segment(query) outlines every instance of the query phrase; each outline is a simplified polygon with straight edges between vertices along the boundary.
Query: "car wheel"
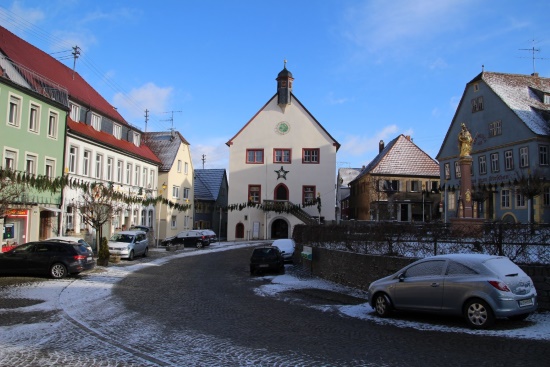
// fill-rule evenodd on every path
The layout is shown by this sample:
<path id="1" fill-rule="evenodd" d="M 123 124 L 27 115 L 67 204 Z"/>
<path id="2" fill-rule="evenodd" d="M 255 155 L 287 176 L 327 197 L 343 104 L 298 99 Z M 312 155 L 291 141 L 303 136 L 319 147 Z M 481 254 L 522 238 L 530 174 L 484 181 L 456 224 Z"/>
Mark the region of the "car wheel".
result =
<path id="1" fill-rule="evenodd" d="M 468 325 L 472 328 L 477 329 L 484 329 L 490 327 L 494 322 L 494 316 L 492 311 L 489 305 L 485 301 L 478 299 L 474 299 L 469 301 L 468 301 L 464 309 L 464 316 Z"/>
<path id="2" fill-rule="evenodd" d="M 255 274 L 255 271 L 254 267 L 251 266 L 250 269 L 250 274 L 251 276 Z"/>
<path id="3" fill-rule="evenodd" d="M 514 321 L 522 321 L 526 319 L 530 314 L 531 313 L 528 313 L 524 314 L 516 315 L 508 317 L 509 320 Z"/>
<path id="4" fill-rule="evenodd" d="M 279 270 L 279 274 L 285 274 L 285 269 L 284 264 Z"/>
<path id="5" fill-rule="evenodd" d="M 196 244 L 196 248 L 201 248 L 203 247 L 203 243 L 201 241 L 197 241 Z"/>
<path id="6" fill-rule="evenodd" d="M 148 256 L 148 247 L 146 247 L 144 251 L 143 256 L 144 258 Z"/>
<path id="7" fill-rule="evenodd" d="M 128 256 L 128 260 L 130 261 L 134 260 L 134 252 L 135 251 L 131 250 Z"/>
<path id="8" fill-rule="evenodd" d="M 52 278 L 56 279 L 60 279 L 66 277 L 68 272 L 67 273 L 67 269 L 64 264 L 58 263 L 56 263 L 51 266 L 50 270 L 50 274 Z"/>
<path id="9" fill-rule="evenodd" d="M 388 297 L 384 294 L 380 293 L 375 296 L 374 305 L 374 309 L 376 313 L 379 317 L 387 317 L 390 315 L 391 311 L 391 304 Z"/>

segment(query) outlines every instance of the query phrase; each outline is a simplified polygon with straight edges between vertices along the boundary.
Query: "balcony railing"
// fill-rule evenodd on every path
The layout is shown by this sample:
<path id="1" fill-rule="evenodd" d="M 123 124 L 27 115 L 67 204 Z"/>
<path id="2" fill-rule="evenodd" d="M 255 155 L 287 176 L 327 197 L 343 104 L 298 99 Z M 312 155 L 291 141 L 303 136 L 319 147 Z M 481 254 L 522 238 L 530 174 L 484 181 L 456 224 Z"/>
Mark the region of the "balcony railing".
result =
<path id="1" fill-rule="evenodd" d="M 43 76 L 24 66 L 4 57 L 5 58 L 0 58 L 0 65 L 4 70 L 2 76 L 6 77 L 15 83 L 42 95 L 65 106 L 69 106 L 68 92 L 66 88 Z"/>

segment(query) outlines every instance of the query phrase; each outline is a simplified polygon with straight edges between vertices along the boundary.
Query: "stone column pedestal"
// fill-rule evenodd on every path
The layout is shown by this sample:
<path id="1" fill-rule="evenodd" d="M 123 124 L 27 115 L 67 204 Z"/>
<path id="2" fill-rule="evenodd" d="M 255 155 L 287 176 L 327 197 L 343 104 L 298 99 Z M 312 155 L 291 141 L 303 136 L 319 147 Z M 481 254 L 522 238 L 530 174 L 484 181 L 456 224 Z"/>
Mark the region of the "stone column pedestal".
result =
<path id="1" fill-rule="evenodd" d="M 471 184 L 471 174 L 472 160 L 473 160 L 471 156 L 464 156 L 459 158 L 459 162 L 461 173 L 461 183 L 460 190 L 462 209 L 458 215 L 462 218 L 474 218 Z"/>

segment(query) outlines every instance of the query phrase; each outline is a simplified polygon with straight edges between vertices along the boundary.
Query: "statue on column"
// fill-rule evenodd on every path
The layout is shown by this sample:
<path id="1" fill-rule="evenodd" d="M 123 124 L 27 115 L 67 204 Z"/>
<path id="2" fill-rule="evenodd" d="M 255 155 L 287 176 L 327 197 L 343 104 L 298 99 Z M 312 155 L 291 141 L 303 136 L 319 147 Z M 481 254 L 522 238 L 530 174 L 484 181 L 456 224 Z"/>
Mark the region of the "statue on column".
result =
<path id="1" fill-rule="evenodd" d="M 470 151 L 471 153 L 473 143 L 473 139 L 465 124 L 463 122 L 461 125 L 461 130 L 458 136 L 459 148 L 460 153 L 460 157 L 466 157 L 470 156 Z"/>

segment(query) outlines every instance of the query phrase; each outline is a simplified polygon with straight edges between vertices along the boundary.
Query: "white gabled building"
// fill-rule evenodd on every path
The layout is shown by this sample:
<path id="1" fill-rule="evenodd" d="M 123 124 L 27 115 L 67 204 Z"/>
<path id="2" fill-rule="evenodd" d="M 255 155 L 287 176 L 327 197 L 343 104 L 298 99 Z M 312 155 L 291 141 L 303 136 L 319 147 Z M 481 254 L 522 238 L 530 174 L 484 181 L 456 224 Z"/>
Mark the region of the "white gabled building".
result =
<path id="1" fill-rule="evenodd" d="M 293 227 L 298 224 L 333 221 L 335 217 L 335 191 L 336 153 L 340 145 L 323 127 L 292 93 L 294 79 L 291 72 L 287 70 L 286 65 L 277 78 L 277 92 L 254 116 L 239 132 L 226 143 L 230 148 L 229 171 L 229 188 L 228 240 L 243 239 L 263 239 L 288 238 L 292 236 Z"/>

